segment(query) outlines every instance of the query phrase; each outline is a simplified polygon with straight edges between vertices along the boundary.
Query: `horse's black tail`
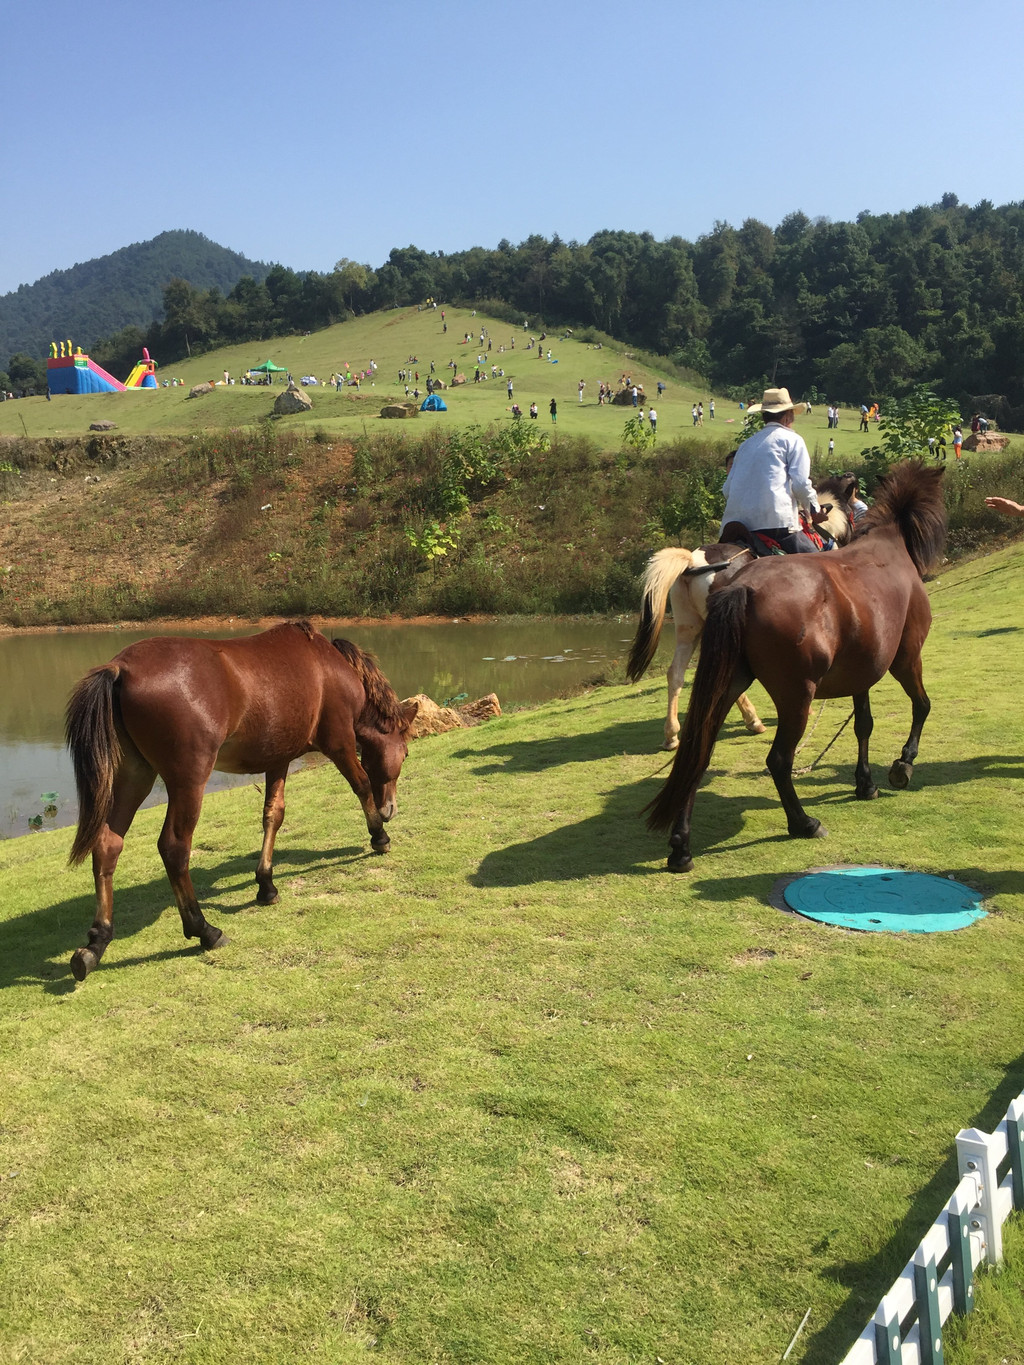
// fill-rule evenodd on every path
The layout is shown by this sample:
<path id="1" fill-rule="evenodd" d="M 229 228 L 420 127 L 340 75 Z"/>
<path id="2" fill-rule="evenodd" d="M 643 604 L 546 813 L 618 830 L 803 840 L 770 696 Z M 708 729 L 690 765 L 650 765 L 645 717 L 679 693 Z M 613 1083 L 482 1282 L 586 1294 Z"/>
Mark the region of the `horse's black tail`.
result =
<path id="1" fill-rule="evenodd" d="M 656 653 L 670 592 L 678 576 L 691 565 L 693 557 L 689 549 L 669 547 L 652 556 L 645 571 L 641 614 L 626 668 L 627 678 L 636 683 L 645 673 Z"/>
<path id="2" fill-rule="evenodd" d="M 744 631 L 750 589 L 743 584 L 723 587 L 710 595 L 707 619 L 701 639 L 700 655 L 691 691 L 690 700 L 672 769 L 660 793 L 646 808 L 649 829 L 669 829 L 708 766 L 718 733 L 736 696 L 737 669 L 743 662 Z"/>
<path id="3" fill-rule="evenodd" d="M 77 685 L 67 705 L 65 730 L 66 742 L 73 760 L 79 808 L 78 827 L 69 857 L 69 865 L 80 864 L 92 850 L 112 807 L 114 777 L 122 755 L 116 724 L 118 708 L 115 687 L 120 670 L 115 662 L 91 670 Z"/>

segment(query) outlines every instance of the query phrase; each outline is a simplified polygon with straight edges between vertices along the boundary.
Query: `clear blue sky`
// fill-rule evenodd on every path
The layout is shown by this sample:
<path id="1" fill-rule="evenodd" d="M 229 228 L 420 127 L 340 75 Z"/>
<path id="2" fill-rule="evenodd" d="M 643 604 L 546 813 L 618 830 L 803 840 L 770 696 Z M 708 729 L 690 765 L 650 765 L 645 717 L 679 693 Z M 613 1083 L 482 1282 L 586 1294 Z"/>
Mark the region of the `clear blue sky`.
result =
<path id="1" fill-rule="evenodd" d="M 297 0 L 189 1 L 148 7 L 140 0 L 51 0 L 5 6 L 0 31 L 0 176 L 0 293 L 171 228 L 193 228 L 249 257 L 323 271 L 345 256 L 379 266 L 394 245 L 451 251 L 539 233 L 583 240 L 604 227 L 697 238 L 719 220 L 761 219 L 773 226 L 792 210 L 839 219 L 932 203 L 951 190 L 967 203 L 1024 199 L 1024 86 L 1020 74 L 1021 0 L 868 0 L 856 5 L 829 0 L 668 2 L 385 0 Z"/>

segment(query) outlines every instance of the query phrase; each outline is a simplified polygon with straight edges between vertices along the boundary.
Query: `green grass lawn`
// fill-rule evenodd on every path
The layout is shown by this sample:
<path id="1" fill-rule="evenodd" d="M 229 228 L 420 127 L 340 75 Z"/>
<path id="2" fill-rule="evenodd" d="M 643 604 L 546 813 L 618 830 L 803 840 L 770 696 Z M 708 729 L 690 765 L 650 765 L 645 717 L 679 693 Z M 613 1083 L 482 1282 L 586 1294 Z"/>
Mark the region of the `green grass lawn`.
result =
<path id="1" fill-rule="evenodd" d="M 738 433 L 743 418 L 738 403 L 718 396 L 714 423 L 707 414 L 711 393 L 679 382 L 674 375 L 633 359 L 628 347 L 595 349 L 586 343 L 549 334 L 542 350 L 552 350 L 552 364 L 524 347 L 530 334 L 517 326 L 462 308 L 446 308 L 447 335 L 442 333 L 441 311 L 410 308 L 373 314 L 306 335 L 225 348 L 159 370 L 158 379 L 180 377 L 184 387 L 77 396 L 37 397 L 0 405 L 0 435 L 23 436 L 81 435 L 94 420 L 114 420 L 120 432 L 177 434 L 250 425 L 267 416 L 281 387 L 222 387 L 201 399 L 187 400 L 192 385 L 221 379 L 225 370 L 238 379 L 250 366 L 268 359 L 289 369 L 297 381 L 308 373 L 327 380 L 332 373 L 368 368 L 371 357 L 379 364 L 373 387 L 365 381 L 360 391 L 310 388 L 314 410 L 303 416 L 284 419 L 295 426 L 310 423 L 336 435 L 359 432 L 366 423 L 378 422 L 381 405 L 405 397 L 397 373 L 416 355 L 423 394 L 432 359 L 438 376 L 447 384 L 452 372 L 446 368 L 452 358 L 469 382 L 443 395 L 450 410 L 445 414 L 421 414 L 415 424 L 489 423 L 509 416 L 506 379 L 513 378 L 515 400 L 526 415 L 534 400 L 540 409 L 538 424 L 550 430 L 549 400 L 557 399 L 559 431 L 591 436 L 605 448 L 616 447 L 633 408 L 597 405 L 598 387 L 603 380 L 617 388 L 623 372 L 642 384 L 657 408 L 659 437 L 674 439 L 693 431 L 691 408 L 699 399 L 705 406 L 704 435 Z M 847 409 L 836 436 L 836 463 L 848 462 L 869 442 L 857 432 L 857 413 Z M 816 443 L 825 454 L 829 435 L 823 406 L 796 424 L 814 455 Z M 473 383 L 481 326 L 487 327 L 493 343 L 483 368 L 488 375 L 491 363 L 505 369 L 505 377 Z M 660 378 L 669 386 L 660 401 L 655 388 Z M 577 384 L 585 379 L 584 404 L 578 402 Z M 467 329 L 475 334 L 470 344 L 459 344 Z"/>
<path id="2" fill-rule="evenodd" d="M 127 842 L 115 886 L 116 937 L 100 969 L 76 989 L 66 962 L 92 920 L 91 876 L 64 868 L 70 830 L 0 843 L 0 1034 L 6 1066 L 2 1096 L 0 1359 L 22 1362 L 348 1362 L 374 1356 L 387 1362 L 777 1362 L 808 1307 L 812 1315 L 790 1359 L 825 1365 L 840 1359 L 954 1187 L 956 1130 L 995 1124 L 1023 1085 L 1022 731 L 1018 692 L 1022 547 L 944 571 L 931 588 L 936 621 L 924 657 L 933 707 L 910 791 L 854 801 L 852 726 L 798 787 L 810 811 L 826 818 L 829 841 L 790 841 L 763 761 L 771 735 L 750 738 L 730 716 L 695 809 L 695 872 L 683 878 L 664 873 L 665 838 L 647 833 L 638 812 L 658 788 L 664 692 L 660 672 L 638 688 L 610 687 L 412 746 L 387 859 L 369 857 L 360 808 L 328 767 L 293 777 L 276 859 L 280 904 L 258 909 L 252 893 L 261 801 L 256 785 L 208 798 L 197 834 L 193 874 L 207 914 L 233 941 L 210 955 L 184 943 L 155 845 L 161 811 L 142 812 Z M 778 912 L 768 901 L 777 879 L 822 863 L 882 863 L 957 877 L 986 892 L 989 916 L 962 933 L 928 936 L 851 935 Z M 1020 1300 L 984 1285 L 979 1312 L 946 1353 L 956 1365 L 1015 1359 L 1024 1328 Z M 910 705 L 889 680 L 874 691 L 873 757 L 881 775 L 906 738 Z M 849 711 L 830 701 L 802 758 L 821 750 Z M 771 702 L 756 688 L 754 700 L 770 725 Z"/>

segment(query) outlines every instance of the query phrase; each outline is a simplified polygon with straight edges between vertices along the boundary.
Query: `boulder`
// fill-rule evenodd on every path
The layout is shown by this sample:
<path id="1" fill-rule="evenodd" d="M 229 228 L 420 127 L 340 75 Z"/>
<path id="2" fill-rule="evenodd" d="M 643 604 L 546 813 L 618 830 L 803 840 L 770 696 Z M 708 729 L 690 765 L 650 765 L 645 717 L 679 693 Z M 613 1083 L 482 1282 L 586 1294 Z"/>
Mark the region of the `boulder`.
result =
<path id="1" fill-rule="evenodd" d="M 624 388 L 616 392 L 612 399 L 612 404 L 623 406 L 632 406 L 632 392 L 630 388 Z M 638 405 L 646 405 L 646 400 L 643 388 L 637 384 L 638 392 Z"/>
<path id="2" fill-rule="evenodd" d="M 410 732 L 411 739 L 440 734 L 459 728 L 470 728 L 502 713 L 497 696 L 493 693 L 458 708 L 440 706 L 423 693 L 404 700 L 403 705 L 413 702 L 418 703 L 418 711 Z"/>
<path id="3" fill-rule="evenodd" d="M 980 452 L 998 452 L 1003 450 L 1008 443 L 1008 437 L 987 432 L 985 433 L 971 434 L 964 440 L 963 449 L 967 451 Z"/>
<path id="4" fill-rule="evenodd" d="M 273 411 L 279 415 L 287 415 L 303 413 L 312 409 L 313 403 L 309 394 L 305 391 L 292 383 L 275 401 Z"/>
<path id="5" fill-rule="evenodd" d="M 213 392 L 216 386 L 211 382 L 205 382 L 193 386 L 190 390 L 188 396 L 190 398 L 195 398 Z"/>
<path id="6" fill-rule="evenodd" d="M 454 387 L 466 384 L 466 378 L 465 374 L 456 374 L 452 379 L 450 387 Z"/>
<path id="7" fill-rule="evenodd" d="M 408 418 L 417 416 L 419 411 L 418 403 L 398 403 L 385 405 L 380 412 L 381 418 Z"/>
<path id="8" fill-rule="evenodd" d="M 424 694 L 418 694 L 403 700 L 403 706 L 413 702 L 418 703 L 418 711 L 410 731 L 410 738 L 417 738 L 444 733 L 452 729 L 465 728 L 465 723 L 455 709 L 448 707 L 441 707 Z"/>
<path id="9" fill-rule="evenodd" d="M 101 432 L 116 430 L 116 423 L 107 420 L 90 423 L 89 430 Z"/>
<path id="10" fill-rule="evenodd" d="M 496 694 L 492 693 L 475 701 L 458 707 L 459 714 L 467 725 L 472 726 L 501 715 L 500 703 Z"/>

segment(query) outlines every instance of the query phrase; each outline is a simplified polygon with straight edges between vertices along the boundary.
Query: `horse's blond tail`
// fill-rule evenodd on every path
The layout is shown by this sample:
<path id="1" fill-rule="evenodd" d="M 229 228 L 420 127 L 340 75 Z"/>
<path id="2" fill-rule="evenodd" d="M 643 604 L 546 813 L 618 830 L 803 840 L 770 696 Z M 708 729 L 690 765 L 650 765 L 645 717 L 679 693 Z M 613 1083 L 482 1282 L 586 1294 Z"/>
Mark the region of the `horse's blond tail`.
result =
<path id="1" fill-rule="evenodd" d="M 693 563 L 693 555 L 690 550 L 680 547 L 670 547 L 655 553 L 648 562 L 644 576 L 641 615 L 627 664 L 627 677 L 634 682 L 639 681 L 650 665 L 656 653 L 671 588 L 680 574 Z"/>

